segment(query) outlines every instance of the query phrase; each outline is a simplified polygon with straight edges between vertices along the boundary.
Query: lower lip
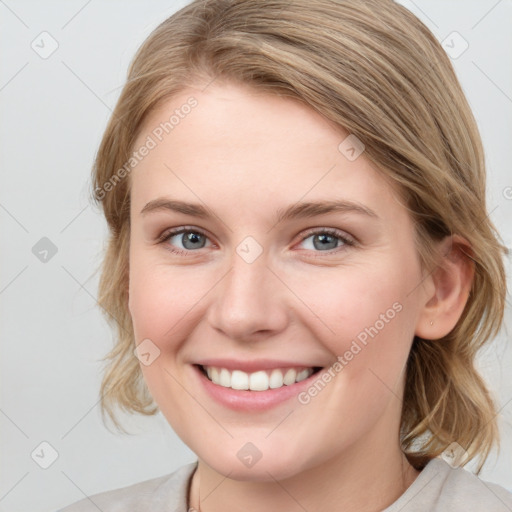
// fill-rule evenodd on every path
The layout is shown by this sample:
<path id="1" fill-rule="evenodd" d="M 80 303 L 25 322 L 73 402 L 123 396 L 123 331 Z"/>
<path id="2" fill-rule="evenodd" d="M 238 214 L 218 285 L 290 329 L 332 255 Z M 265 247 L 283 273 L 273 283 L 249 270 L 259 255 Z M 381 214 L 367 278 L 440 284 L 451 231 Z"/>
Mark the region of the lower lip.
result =
<path id="1" fill-rule="evenodd" d="M 292 398 L 296 398 L 298 394 L 306 389 L 316 379 L 321 372 L 316 372 L 306 379 L 297 383 L 288 386 L 285 385 L 279 388 L 262 391 L 236 390 L 215 384 L 206 377 L 198 366 L 194 365 L 193 369 L 208 394 L 215 400 L 222 405 L 231 409 L 239 411 L 261 411 L 270 409 Z"/>

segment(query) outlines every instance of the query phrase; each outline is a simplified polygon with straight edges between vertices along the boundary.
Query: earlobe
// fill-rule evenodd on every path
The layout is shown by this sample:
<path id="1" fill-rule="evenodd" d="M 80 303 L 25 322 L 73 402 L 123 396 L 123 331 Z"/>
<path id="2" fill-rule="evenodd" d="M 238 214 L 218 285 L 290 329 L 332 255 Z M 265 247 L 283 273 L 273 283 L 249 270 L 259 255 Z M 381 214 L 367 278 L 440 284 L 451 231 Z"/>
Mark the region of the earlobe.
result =
<path id="1" fill-rule="evenodd" d="M 471 255 L 471 248 L 469 242 L 458 235 L 454 235 L 445 238 L 439 245 L 439 263 L 428 278 L 432 285 L 428 294 L 425 298 L 425 302 L 418 318 L 415 335 L 424 339 L 439 339 L 447 335 L 456 325 L 463 311 L 468 299 L 474 275 L 474 265 Z"/>

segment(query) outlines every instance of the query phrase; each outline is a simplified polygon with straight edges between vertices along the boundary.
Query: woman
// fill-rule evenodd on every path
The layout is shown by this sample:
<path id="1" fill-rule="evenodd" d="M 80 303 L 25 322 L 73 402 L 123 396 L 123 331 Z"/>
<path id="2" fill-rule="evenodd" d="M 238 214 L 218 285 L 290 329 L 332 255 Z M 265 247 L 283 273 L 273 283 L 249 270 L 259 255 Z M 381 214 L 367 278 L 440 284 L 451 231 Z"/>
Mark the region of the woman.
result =
<path id="1" fill-rule="evenodd" d="M 512 510 L 512 495 L 497 485 L 483 482 L 460 466 L 477 457 L 481 467 L 497 439 L 495 403 L 474 366 L 475 353 L 500 330 L 506 292 L 502 245 L 486 211 L 484 156 L 476 124 L 446 53 L 428 29 L 409 11 L 389 0 L 306 1 L 196 0 L 163 22 L 140 47 L 97 154 L 93 175 L 95 197 L 103 208 L 111 233 L 100 285 L 100 302 L 119 334 L 102 385 L 102 408 L 118 427 L 114 407 L 151 415 L 160 409 L 179 436 L 197 454 L 198 460 L 169 475 L 91 497 L 63 509 L 67 512 L 87 510 L 314 511 Z"/>

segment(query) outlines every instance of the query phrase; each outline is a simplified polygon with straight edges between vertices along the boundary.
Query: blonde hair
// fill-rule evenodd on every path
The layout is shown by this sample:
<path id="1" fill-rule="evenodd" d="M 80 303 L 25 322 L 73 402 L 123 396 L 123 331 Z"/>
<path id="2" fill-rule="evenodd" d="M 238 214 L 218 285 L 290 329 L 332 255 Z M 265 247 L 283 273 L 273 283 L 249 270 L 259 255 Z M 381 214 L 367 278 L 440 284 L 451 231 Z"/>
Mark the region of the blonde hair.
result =
<path id="1" fill-rule="evenodd" d="M 94 196 L 103 209 L 110 231 L 99 287 L 99 304 L 117 329 L 117 342 L 108 356 L 101 391 L 101 410 L 104 419 L 106 412 L 119 430 L 123 430 L 116 417 L 114 407 L 151 416 L 158 410 L 143 380 L 138 359 L 133 354 L 135 343 L 128 303 L 130 176 L 119 179 L 119 172 L 131 158 L 134 144 L 148 113 L 171 96 L 200 81 L 225 80 L 301 101 L 365 143 L 365 154 L 399 189 L 415 223 L 418 251 L 424 268 L 433 269 L 437 259 L 432 244 L 454 233 L 469 241 L 475 273 L 467 305 L 454 329 L 441 340 L 414 339 L 407 366 L 400 435 L 401 446 L 412 465 L 419 469 L 455 441 L 468 452 L 468 461 L 479 455 L 479 471 L 498 437 L 495 404 L 474 365 L 476 352 L 499 331 L 503 318 L 506 284 L 502 258 L 506 250 L 486 212 L 484 152 L 476 123 L 450 61 L 435 37 L 410 11 L 390 0 L 271 0 L 259 3 L 253 0 L 195 0 L 159 25 L 141 46 L 129 67 L 127 80 L 105 132 L 95 160 L 93 172 Z"/>

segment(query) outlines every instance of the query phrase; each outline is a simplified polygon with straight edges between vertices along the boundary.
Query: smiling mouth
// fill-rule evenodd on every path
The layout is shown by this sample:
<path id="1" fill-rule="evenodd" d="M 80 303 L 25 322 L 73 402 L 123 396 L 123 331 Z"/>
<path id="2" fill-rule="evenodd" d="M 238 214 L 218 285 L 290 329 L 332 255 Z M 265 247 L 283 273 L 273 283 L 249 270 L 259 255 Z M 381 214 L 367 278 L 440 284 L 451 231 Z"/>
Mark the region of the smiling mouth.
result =
<path id="1" fill-rule="evenodd" d="M 278 389 L 285 386 L 289 386 L 302 381 L 323 369 L 320 367 L 277 368 L 269 370 L 260 370 L 255 372 L 249 373 L 239 370 L 231 370 L 221 367 L 197 365 L 201 372 L 213 383 L 220 386 L 237 390 L 264 391 L 271 389 Z"/>

